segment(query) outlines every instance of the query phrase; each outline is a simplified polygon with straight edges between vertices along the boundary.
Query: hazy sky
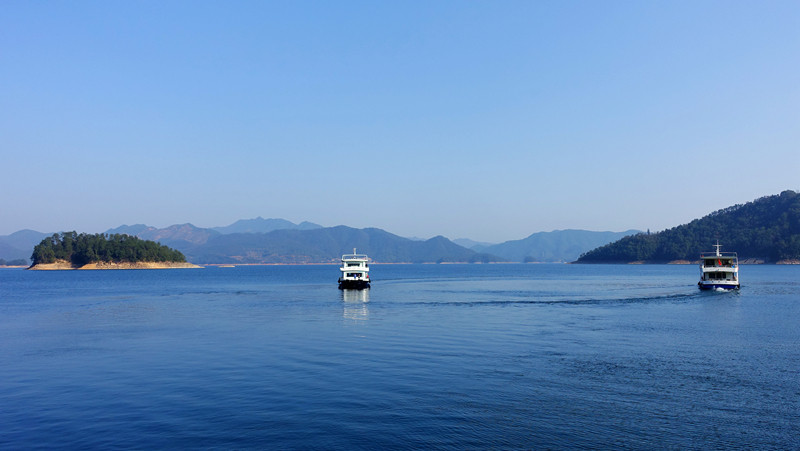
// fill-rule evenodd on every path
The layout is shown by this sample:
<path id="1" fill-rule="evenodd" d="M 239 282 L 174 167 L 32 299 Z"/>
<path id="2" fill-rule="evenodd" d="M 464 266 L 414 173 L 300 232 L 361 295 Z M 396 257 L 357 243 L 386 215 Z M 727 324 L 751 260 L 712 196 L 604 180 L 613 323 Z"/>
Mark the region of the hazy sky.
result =
<path id="1" fill-rule="evenodd" d="M 496 242 L 523 238 L 534 232 L 571 228 L 620 231 L 632 228 L 662 230 L 725 207 L 800 186 L 800 1 L 787 1 L 363 1 L 158 1 L 81 2 L 3 1 L 0 10 L 0 236 L 22 229 L 98 232 L 124 224 L 219 226 L 258 216 L 310 221 L 326 226 L 378 227 L 403 236 L 465 238 Z"/>

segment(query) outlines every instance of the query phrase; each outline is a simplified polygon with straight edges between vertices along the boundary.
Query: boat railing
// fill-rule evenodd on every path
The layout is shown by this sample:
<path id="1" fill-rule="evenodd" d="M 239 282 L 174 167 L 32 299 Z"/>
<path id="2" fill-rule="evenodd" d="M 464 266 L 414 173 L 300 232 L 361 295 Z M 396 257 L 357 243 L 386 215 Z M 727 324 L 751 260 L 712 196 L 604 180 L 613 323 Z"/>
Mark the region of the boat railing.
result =
<path id="1" fill-rule="evenodd" d="M 342 256 L 342 261 L 355 260 L 367 260 L 368 256 L 367 255 L 359 254 L 347 254 Z"/>

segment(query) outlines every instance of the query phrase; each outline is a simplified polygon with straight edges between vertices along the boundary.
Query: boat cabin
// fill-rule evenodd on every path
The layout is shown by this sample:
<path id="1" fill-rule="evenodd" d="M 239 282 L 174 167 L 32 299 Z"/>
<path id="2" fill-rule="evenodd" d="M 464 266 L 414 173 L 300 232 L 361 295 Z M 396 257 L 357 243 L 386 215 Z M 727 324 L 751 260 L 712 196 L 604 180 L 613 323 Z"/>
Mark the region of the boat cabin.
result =
<path id="1" fill-rule="evenodd" d="M 341 259 L 342 264 L 340 268 L 341 276 L 339 279 L 339 288 L 365 288 L 370 286 L 368 256 L 363 254 L 357 254 L 355 248 L 352 254 L 344 254 Z"/>
<path id="2" fill-rule="evenodd" d="M 698 283 L 701 289 L 739 289 L 738 270 L 738 255 L 734 252 L 720 252 L 720 244 L 715 244 L 715 252 L 701 253 L 700 267 L 701 271 L 701 277 Z"/>

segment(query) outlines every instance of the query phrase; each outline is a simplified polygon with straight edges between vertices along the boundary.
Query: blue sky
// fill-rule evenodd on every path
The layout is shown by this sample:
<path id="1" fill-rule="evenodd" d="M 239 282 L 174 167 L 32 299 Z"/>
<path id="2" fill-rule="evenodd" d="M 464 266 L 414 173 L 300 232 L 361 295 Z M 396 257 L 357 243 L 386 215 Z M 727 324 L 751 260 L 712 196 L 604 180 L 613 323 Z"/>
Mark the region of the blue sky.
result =
<path id="1" fill-rule="evenodd" d="M 465 238 L 495 242 L 523 238 L 534 232 L 571 228 L 620 231 L 632 228 L 658 230 L 675 226 L 722 208 L 800 186 L 800 2 L 674 1 L 586 1 L 220 2 L 216 1 L 58 2 L 6 1 L 0 7 L 0 235 L 23 229 L 98 232 L 123 224 L 144 223 L 158 227 L 187 222 L 206 228 L 258 216 L 312 221 L 327 226 L 378 227 L 403 236 Z"/>

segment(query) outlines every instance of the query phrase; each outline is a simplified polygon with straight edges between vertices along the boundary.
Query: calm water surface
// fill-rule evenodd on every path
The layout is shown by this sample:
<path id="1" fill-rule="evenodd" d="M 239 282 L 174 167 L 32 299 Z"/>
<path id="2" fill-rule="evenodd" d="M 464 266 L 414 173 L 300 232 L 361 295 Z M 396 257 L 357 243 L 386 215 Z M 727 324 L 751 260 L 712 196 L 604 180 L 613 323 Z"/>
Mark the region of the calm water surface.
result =
<path id="1" fill-rule="evenodd" d="M 0 269 L 0 449 L 57 448 L 468 449 L 483 448 L 722 448 L 799 449 L 800 437 L 800 266 L 742 266 L 740 293 L 700 292 L 695 285 L 700 271 L 694 266 L 508 265 L 373 265 L 371 290 L 339 291 L 336 266 L 267 266 L 188 270 L 45 272 Z"/>

